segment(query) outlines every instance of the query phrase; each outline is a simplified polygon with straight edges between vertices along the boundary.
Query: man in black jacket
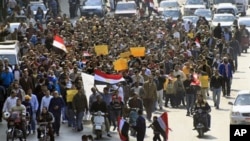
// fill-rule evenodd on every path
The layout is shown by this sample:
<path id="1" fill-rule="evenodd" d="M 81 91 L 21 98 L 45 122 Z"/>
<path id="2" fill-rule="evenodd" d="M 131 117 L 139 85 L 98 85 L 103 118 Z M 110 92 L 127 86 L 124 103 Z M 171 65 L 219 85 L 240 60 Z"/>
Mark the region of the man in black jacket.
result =
<path id="1" fill-rule="evenodd" d="M 107 114 L 108 113 L 107 108 L 107 107 L 106 103 L 102 100 L 102 96 L 101 95 L 97 95 L 95 103 L 94 101 L 92 105 L 91 104 L 90 112 L 93 113 L 100 111 L 103 113 Z M 110 132 L 109 134 L 110 130 L 110 124 L 108 120 L 107 116 L 105 116 L 105 123 L 107 135 L 109 137 L 111 137 Z M 92 120 L 93 122 L 93 119 Z"/>
<path id="2" fill-rule="evenodd" d="M 220 22 L 219 24 L 218 22 L 218 25 L 214 28 L 213 33 L 215 38 L 220 39 L 222 38 L 222 32 L 223 34 L 222 29 Z"/>
<path id="3" fill-rule="evenodd" d="M 214 106 L 217 108 L 215 109 L 219 109 L 220 99 L 222 88 L 223 82 L 223 78 L 219 73 L 217 69 L 214 70 L 214 74 L 211 78 L 210 85 L 210 87 L 213 92 L 213 96 Z"/>

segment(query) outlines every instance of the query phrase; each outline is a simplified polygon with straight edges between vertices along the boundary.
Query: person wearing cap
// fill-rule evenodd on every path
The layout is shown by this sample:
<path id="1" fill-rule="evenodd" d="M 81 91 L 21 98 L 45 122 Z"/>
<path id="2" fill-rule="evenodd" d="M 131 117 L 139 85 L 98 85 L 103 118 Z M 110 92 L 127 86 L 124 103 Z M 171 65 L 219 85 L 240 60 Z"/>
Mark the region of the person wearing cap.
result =
<path id="1" fill-rule="evenodd" d="M 26 99 L 21 103 L 24 105 L 26 109 L 27 114 L 26 115 L 28 114 L 29 120 L 31 123 L 31 118 L 33 113 L 32 112 L 32 106 L 30 102 L 31 98 L 29 95 L 25 95 L 24 99 Z M 30 131 L 32 130 L 30 129 L 29 129 Z"/>
<path id="2" fill-rule="evenodd" d="M 58 92 L 56 91 L 54 91 L 53 94 L 53 98 L 51 100 L 48 108 L 49 112 L 51 112 L 53 115 L 55 119 L 55 123 L 54 121 L 53 126 L 54 131 L 57 135 L 58 137 L 59 135 L 60 125 L 62 109 L 65 105 L 64 100 L 63 101 L 62 97 L 60 97 Z"/>

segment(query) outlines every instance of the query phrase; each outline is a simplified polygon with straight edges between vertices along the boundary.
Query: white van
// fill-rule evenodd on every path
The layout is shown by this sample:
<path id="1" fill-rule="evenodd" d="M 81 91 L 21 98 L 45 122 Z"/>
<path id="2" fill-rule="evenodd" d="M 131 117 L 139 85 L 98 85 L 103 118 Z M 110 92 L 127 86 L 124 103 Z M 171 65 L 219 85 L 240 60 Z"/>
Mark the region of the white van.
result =
<path id="1" fill-rule="evenodd" d="M 4 58 L 8 58 L 9 59 L 9 63 L 14 66 L 14 65 L 18 64 L 19 66 L 19 62 L 20 56 L 21 58 L 20 51 L 19 42 L 14 40 L 6 40 L 8 41 L 0 42 L 0 59 L 3 60 Z"/>
<path id="2" fill-rule="evenodd" d="M 221 5 L 220 3 L 216 9 L 215 13 L 218 14 L 224 14 L 225 13 L 232 14 L 236 17 L 238 14 L 238 10 L 236 6 L 230 3 L 221 3 Z"/>
<path id="3" fill-rule="evenodd" d="M 0 42 L 0 50 L 16 50 L 18 53 L 20 50 L 20 46 L 18 41 L 16 40 L 7 40 L 3 42 Z"/>

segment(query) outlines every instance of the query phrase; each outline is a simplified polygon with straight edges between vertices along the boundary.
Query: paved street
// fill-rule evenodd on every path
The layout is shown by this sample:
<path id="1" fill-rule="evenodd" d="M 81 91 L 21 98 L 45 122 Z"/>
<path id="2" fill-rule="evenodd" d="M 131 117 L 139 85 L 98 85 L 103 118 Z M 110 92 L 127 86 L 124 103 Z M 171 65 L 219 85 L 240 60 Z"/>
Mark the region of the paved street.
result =
<path id="1" fill-rule="evenodd" d="M 229 123 L 230 105 L 228 105 L 228 101 L 233 101 L 237 91 L 247 89 L 249 89 L 250 79 L 250 71 L 249 67 L 250 53 L 244 53 L 238 58 L 239 64 L 238 71 L 234 75 L 231 98 L 227 98 L 221 97 L 221 103 L 220 108 L 222 109 L 217 110 L 213 107 L 213 103 L 211 99 L 212 95 L 210 91 L 210 96 L 208 101 L 212 107 L 211 118 L 212 116 L 211 125 L 211 131 L 205 133 L 204 138 L 200 139 L 196 136 L 199 134 L 195 131 L 193 131 L 192 117 L 186 117 L 186 109 L 179 109 L 165 108 L 164 110 L 168 111 L 169 117 L 169 123 L 170 127 L 173 131 L 169 134 L 169 141 L 211 141 L 229 141 Z M 62 124 L 61 129 L 60 136 L 56 137 L 56 141 L 81 141 L 81 135 L 86 134 L 88 135 L 91 134 L 92 126 L 89 124 L 85 124 L 83 132 L 76 132 L 71 129 L 67 127 L 67 124 Z M 4 141 L 6 137 L 5 131 L 7 126 L 5 122 L 0 123 L 0 137 L 1 137 L 0 141 Z M 120 140 L 117 131 L 112 132 L 113 127 L 111 127 L 111 131 L 112 138 L 104 136 L 103 140 L 118 141 Z M 61 1 L 61 8 L 63 12 L 69 15 L 69 10 L 67 0 L 58 0 Z M 151 129 L 147 129 L 147 132 L 145 141 L 151 141 L 153 137 L 153 133 Z M 30 135 L 27 139 L 27 141 L 36 141 L 36 135 Z M 164 111 L 158 111 L 154 114 L 158 116 Z M 130 141 L 135 141 L 136 139 L 130 136 Z M 147 123 L 147 127 L 148 125 L 151 123 Z M 89 87 L 85 89 L 90 89 Z M 250 14 L 250 11 L 247 12 Z"/>

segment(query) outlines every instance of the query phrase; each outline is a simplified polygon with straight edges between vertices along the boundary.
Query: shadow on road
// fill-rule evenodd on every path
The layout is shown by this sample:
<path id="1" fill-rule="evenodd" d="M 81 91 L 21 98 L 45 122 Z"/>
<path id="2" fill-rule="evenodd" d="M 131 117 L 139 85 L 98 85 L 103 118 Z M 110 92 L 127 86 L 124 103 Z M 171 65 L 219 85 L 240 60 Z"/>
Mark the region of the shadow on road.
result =
<path id="1" fill-rule="evenodd" d="M 206 135 L 206 134 L 200 139 L 211 140 L 217 140 L 217 138 L 211 135 Z M 199 138 L 198 135 L 197 137 Z"/>
<path id="2" fill-rule="evenodd" d="M 230 109 L 226 109 L 220 108 L 216 110 L 220 111 L 230 111 Z"/>

